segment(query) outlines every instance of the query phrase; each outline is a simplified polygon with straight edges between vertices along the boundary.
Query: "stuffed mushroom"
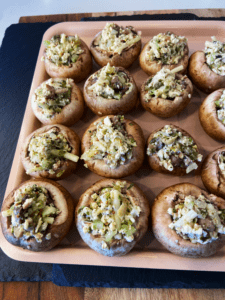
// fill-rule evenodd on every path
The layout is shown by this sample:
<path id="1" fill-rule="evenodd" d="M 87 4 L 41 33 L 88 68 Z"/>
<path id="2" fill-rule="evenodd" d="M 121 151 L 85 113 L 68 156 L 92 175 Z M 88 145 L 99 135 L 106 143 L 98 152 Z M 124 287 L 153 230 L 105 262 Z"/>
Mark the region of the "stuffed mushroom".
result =
<path id="1" fill-rule="evenodd" d="M 170 124 L 172 125 L 167 125 L 151 133 L 147 141 L 147 149 L 148 161 L 151 168 L 157 172 L 162 173 L 169 174 L 177 176 L 183 176 L 193 171 L 194 170 L 198 169 L 199 165 L 202 160 L 202 156 L 199 152 L 198 148 L 195 142 L 191 136 L 185 131 L 177 126 Z"/>
<path id="2" fill-rule="evenodd" d="M 63 239 L 70 229 L 73 219 L 73 199 L 66 189 L 57 183 L 46 179 L 40 180 L 34 179 L 23 183 L 12 191 L 3 202 L 1 213 L 1 225 L 4 236 L 11 244 L 33 251 L 45 251 L 54 247 Z"/>
<path id="3" fill-rule="evenodd" d="M 42 123 L 46 125 L 58 124 L 62 124 L 67 126 L 71 126 L 77 122 L 81 117 L 83 113 L 84 107 L 84 103 L 82 93 L 79 88 L 74 82 L 73 79 L 65 78 L 51 78 L 46 81 L 42 83 L 35 91 L 31 99 L 31 104 L 33 111 L 35 115 L 40 121 Z"/>
<path id="4" fill-rule="evenodd" d="M 72 130 L 62 125 L 47 125 L 35 131 L 28 136 L 22 146 L 21 153 L 21 158 L 22 162 L 27 174 L 33 177 L 40 178 L 47 178 L 55 180 L 60 180 L 70 175 L 76 168 L 79 155 L 80 140 L 77 134 Z"/>
<path id="5" fill-rule="evenodd" d="M 160 33 L 152 38 L 144 47 L 140 55 L 139 59 L 140 65 L 144 72 L 145 72 L 149 75 L 154 75 L 158 72 L 163 68 L 171 70 L 179 66 L 183 66 L 183 70 L 182 68 L 179 73 L 183 74 L 185 73 L 188 65 L 188 55 L 189 51 L 188 47 L 187 40 L 184 36 L 179 36 L 175 34 L 170 32 Z"/>
<path id="6" fill-rule="evenodd" d="M 225 232 L 225 200 L 214 195 L 208 193 L 194 185 L 189 183 L 181 183 L 164 189 L 156 198 L 152 207 L 152 224 L 153 232 L 158 241 L 163 245 L 171 252 L 177 255 L 194 258 L 206 257 L 215 254 L 224 244 L 225 240 L 224 236 Z"/>
<path id="7" fill-rule="evenodd" d="M 144 159 L 144 145 L 145 143 L 143 133 L 139 125 L 133 121 L 126 119 L 122 116 L 115 116 L 112 115 L 99 119 L 91 124 L 84 133 L 81 144 L 82 154 L 81 159 L 85 160 L 85 166 L 95 173 L 104 177 L 119 178 L 131 175 L 141 167 Z"/>
<path id="8" fill-rule="evenodd" d="M 181 112 L 188 104 L 192 96 L 193 91 L 193 87 L 191 82 L 186 75 L 177 74 L 176 71 L 178 71 L 183 67 L 179 67 L 171 71 L 167 69 L 161 69 L 156 75 L 152 76 L 145 81 L 141 88 L 140 97 L 142 106 L 148 111 L 156 116 L 166 118 L 171 117 Z"/>
<path id="9" fill-rule="evenodd" d="M 220 197 L 225 198 L 225 147 L 221 147 L 221 148 L 215 150 L 208 155 L 205 159 L 202 166 L 201 175 L 202 180 L 206 188 L 212 193 Z"/>
<path id="10" fill-rule="evenodd" d="M 221 88 L 225 88 L 225 43 L 220 42 L 214 37 L 212 37 L 212 42 L 206 41 L 205 43 L 205 47 L 204 51 L 197 51 L 192 54 L 189 61 L 188 72 L 189 76 L 192 81 L 199 89 L 205 93 L 211 93 L 216 90 Z"/>
<path id="11" fill-rule="evenodd" d="M 109 63 L 107 65 L 89 77 L 84 86 L 84 98 L 86 103 L 91 110 L 96 114 L 100 116 L 102 115 L 117 114 L 122 114 L 126 113 L 131 110 L 136 106 L 138 99 L 138 90 L 134 80 L 128 71 L 121 67 L 116 67 L 112 66 L 112 68 Z"/>
<path id="12" fill-rule="evenodd" d="M 88 77 L 92 69 L 92 60 L 90 52 L 87 46 L 84 41 L 79 38 L 78 35 L 73 36 L 69 36 L 63 33 L 54 36 L 49 40 L 44 41 L 45 48 L 44 55 L 42 58 L 45 64 L 45 68 L 50 77 L 57 78 L 72 78 L 76 83 L 81 81 Z"/>
<path id="13" fill-rule="evenodd" d="M 82 195 L 76 208 L 76 224 L 79 232 L 83 240 L 94 250 L 106 256 L 119 256 L 127 254 L 144 235 L 148 227 L 149 204 L 143 192 L 135 185 L 128 181 L 118 181 L 114 179 L 104 179 L 97 182 L 93 185 Z"/>
<path id="14" fill-rule="evenodd" d="M 225 141 L 225 89 L 219 89 L 210 94 L 202 103 L 199 110 L 199 118 L 202 126 L 205 131 L 208 135 L 214 139 L 222 141 Z"/>
<path id="15" fill-rule="evenodd" d="M 103 30 L 97 34 L 91 43 L 90 50 L 96 62 L 102 67 L 108 64 L 108 63 L 112 66 L 119 66 L 127 68 L 137 59 L 139 54 L 141 50 L 141 36 L 137 32 L 132 26 L 128 26 L 124 27 L 113 23 L 107 23 Z"/>

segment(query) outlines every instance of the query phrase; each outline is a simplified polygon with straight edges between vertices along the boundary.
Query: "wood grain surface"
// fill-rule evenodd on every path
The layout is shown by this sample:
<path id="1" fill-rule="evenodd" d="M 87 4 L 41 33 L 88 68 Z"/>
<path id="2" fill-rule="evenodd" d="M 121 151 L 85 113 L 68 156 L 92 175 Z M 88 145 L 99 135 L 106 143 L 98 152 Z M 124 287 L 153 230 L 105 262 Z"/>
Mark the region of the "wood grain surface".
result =
<path id="1" fill-rule="evenodd" d="M 114 300 L 127 300 L 125 299 L 134 300 L 162 300 L 172 299 L 175 300 L 189 300 L 193 299 L 204 300 L 212 300 L 210 299 L 220 300 L 225 299 L 225 290 L 221 289 L 142 289 L 138 288 L 134 289 L 102 288 L 83 288 L 63 287 L 59 287 L 50 282 L 0 282 L 0 299 L 15 300 L 21 300 L 25 299 L 30 300 L 41 300 L 45 299 L 52 300 L 68 300 Z M 19 23 L 48 22 L 52 21 L 53 22 L 78 21 L 84 17 L 96 17 L 108 15 L 111 16 L 125 15 L 142 14 L 192 13 L 193 13 L 200 17 L 218 17 L 225 16 L 225 9 L 196 9 L 194 10 L 171 10 L 149 11 L 135 11 L 120 12 L 98 13 L 72 14 L 35 16 L 24 16 L 19 19 Z"/>
<path id="2" fill-rule="evenodd" d="M 192 13 L 200 17 L 218 17 L 225 16 L 225 9 L 188 9 L 184 10 L 157 10 L 147 11 L 149 10 L 143 11 L 130 11 L 116 12 L 94 13 L 88 13 L 70 14 L 52 15 L 30 16 L 23 16 L 19 19 L 19 23 L 23 23 L 44 22 L 59 22 L 76 21 L 80 21 L 82 17 L 83 18 L 88 17 L 111 16 L 133 15 L 142 14 L 149 14 L 151 15 L 156 14 L 187 13 Z"/>
<path id="3" fill-rule="evenodd" d="M 135 288 L 137 289 L 117 288 L 85 288 L 63 287 L 59 287 L 50 282 L 8 282 L 4 283 L 0 283 L 0 299 L 7 300 L 73 300 L 127 300 L 125 299 L 134 300 L 181 300 L 179 299 L 190 300 L 194 299 L 199 300 L 220 300 L 225 299 L 225 290 L 205 289 L 197 290 L 199 289 L 143 289 Z"/>

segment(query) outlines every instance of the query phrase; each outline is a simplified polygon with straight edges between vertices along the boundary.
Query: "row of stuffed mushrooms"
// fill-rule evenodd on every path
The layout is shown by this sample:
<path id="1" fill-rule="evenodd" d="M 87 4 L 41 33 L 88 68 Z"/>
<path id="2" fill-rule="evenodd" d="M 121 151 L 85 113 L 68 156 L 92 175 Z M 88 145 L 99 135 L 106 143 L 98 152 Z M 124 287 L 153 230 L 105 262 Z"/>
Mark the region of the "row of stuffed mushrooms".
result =
<path id="1" fill-rule="evenodd" d="M 202 179 L 205 185 L 214 195 L 210 195 L 193 185 L 186 183 L 167 188 L 156 198 L 152 208 L 152 221 L 153 231 L 156 237 L 168 250 L 181 255 L 191 257 L 199 257 L 212 255 L 223 245 L 224 221 L 224 200 L 216 196 L 225 197 L 225 191 L 223 180 L 225 173 L 225 149 L 221 148 L 208 156 L 203 164 Z M 78 229 L 83 240 L 93 249 L 105 255 L 111 256 L 127 254 L 143 236 L 147 230 L 148 225 L 149 205 L 143 192 L 134 184 L 125 180 L 111 179 L 105 179 L 95 184 L 82 195 L 76 209 L 76 220 Z M 32 179 L 10 193 L 3 204 L 1 221 L 4 234 L 9 242 L 34 251 L 43 251 L 54 247 L 67 233 L 72 223 L 73 217 L 73 200 L 67 191 L 57 183 L 48 179 Z M 147 152 L 150 165 L 155 171 L 181 176 L 197 169 L 202 157 L 195 142 L 187 132 L 174 125 L 167 125 L 149 135 Z M 76 164 L 78 146 L 73 144 L 72 139 L 79 143 L 75 133 L 61 125 L 54 125 L 39 129 L 29 139 L 29 146 L 21 151 L 22 157 L 24 152 L 35 161 L 32 172 L 42 171 L 37 177 L 43 177 L 47 172 L 51 175 L 56 174 L 55 180 L 69 174 L 71 170 L 67 173 L 66 167 L 71 161 Z M 119 165 L 125 167 L 132 162 L 135 148 L 139 146 L 138 138 L 142 134 L 136 123 L 117 116 L 109 116 L 101 119 L 86 131 L 92 140 L 85 155 L 96 162 L 101 161 L 101 170 L 104 165 L 115 171 L 118 167 L 115 156 L 103 160 L 103 153 L 97 153 L 97 157 L 91 157 L 90 152 L 96 153 L 96 142 L 101 144 L 101 134 L 106 142 L 113 144 L 113 149 L 119 141 L 119 147 L 127 148 L 129 156 L 119 160 Z M 39 155 L 43 156 L 44 163 L 39 165 L 38 160 Z M 109 139 L 115 134 L 115 144 Z M 136 163 L 138 156 L 133 159 Z"/>
<path id="2" fill-rule="evenodd" d="M 72 129 L 62 125 L 57 124 L 44 126 L 36 130 L 29 135 L 24 142 L 21 149 L 21 159 L 26 172 L 29 175 L 36 178 L 46 178 L 56 180 L 60 180 L 65 178 L 75 172 L 79 158 L 84 161 L 84 166 L 93 172 L 101 176 L 111 178 L 120 178 L 131 175 L 137 171 L 142 166 L 146 153 L 150 168 L 157 172 L 179 176 L 183 176 L 197 170 L 202 162 L 203 156 L 196 142 L 190 134 L 183 129 L 173 124 L 169 124 L 157 129 L 150 134 L 146 143 L 141 127 L 135 122 L 119 115 L 109 115 L 98 119 L 89 125 L 83 135 L 81 142 L 81 156 L 80 153 L 80 140 L 78 136 Z"/>
<path id="3" fill-rule="evenodd" d="M 75 172 L 79 158 L 84 161 L 84 166 L 93 172 L 101 176 L 111 178 L 121 178 L 133 174 L 142 166 L 146 152 L 150 167 L 157 172 L 179 176 L 183 176 L 190 173 L 199 168 L 203 157 L 196 143 L 189 133 L 175 125 L 170 124 L 156 130 L 151 133 L 147 140 L 147 147 L 145 147 L 145 139 L 141 128 L 137 123 L 122 116 L 109 115 L 98 119 L 89 125 L 82 138 L 81 145 L 81 156 L 80 153 L 80 140 L 77 134 L 71 129 L 62 125 L 47 125 L 36 130 L 29 135 L 24 142 L 21 149 L 21 159 L 26 172 L 29 175 L 36 178 L 47 178 L 55 180 L 60 180 L 65 178 Z"/>
<path id="4" fill-rule="evenodd" d="M 33 251 L 46 251 L 52 249 L 63 239 L 74 224 L 74 215 L 77 228 L 83 241 L 91 248 L 101 254 L 111 257 L 125 255 L 143 238 L 146 232 L 150 230 L 149 223 L 157 240 L 168 250 L 177 255 L 194 258 L 207 257 L 214 254 L 224 245 L 225 223 L 225 200 L 219 197 L 209 193 L 190 183 L 182 183 L 165 188 L 156 198 L 151 209 L 151 222 L 149 217 L 150 209 L 148 200 L 140 188 L 135 184 L 126 180 L 104 179 L 97 182 L 89 188 L 82 194 L 74 212 L 74 200 L 67 190 L 56 182 L 46 179 L 32 179 L 23 183 L 12 191 L 4 201 L 1 213 L 1 225 L 4 236 L 11 244 Z"/>
<path id="5" fill-rule="evenodd" d="M 115 24 L 108 24 L 92 41 L 90 49 L 95 61 L 103 68 L 90 76 L 84 85 L 84 97 L 88 106 L 98 115 L 105 116 L 92 123 L 86 131 L 82 139 L 82 157 L 86 167 L 99 175 L 111 178 L 98 181 L 81 196 L 75 214 L 77 228 L 83 240 L 95 251 L 108 256 L 119 256 L 128 253 L 144 235 L 148 229 L 150 208 L 147 198 L 136 184 L 119 178 L 132 174 L 140 168 L 144 160 L 145 142 L 141 128 L 138 124 L 121 116 L 137 105 L 138 91 L 132 76 L 123 68 L 128 68 L 138 57 L 141 50 L 141 36 L 131 25 L 124 28 Z M 35 178 L 23 183 L 11 192 L 3 203 L 1 215 L 1 226 L 6 239 L 12 244 L 34 251 L 46 251 L 57 245 L 66 235 L 73 224 L 74 214 L 74 199 L 60 184 L 49 179 L 59 180 L 66 177 L 75 171 L 79 157 L 80 139 L 74 131 L 60 124 L 70 126 L 80 119 L 84 110 L 83 95 L 75 83 L 87 78 L 92 68 L 92 59 L 88 48 L 78 36 L 74 37 L 60 34 L 45 42 L 44 60 L 47 73 L 52 77 L 37 88 L 32 99 L 32 107 L 37 118 L 44 124 L 52 124 L 38 129 L 27 138 L 21 150 L 21 157 L 26 173 Z M 203 257 L 212 255 L 224 245 L 223 236 L 225 231 L 225 146 L 206 156 L 201 172 L 203 184 L 214 196 L 189 183 L 185 183 L 166 188 L 157 196 L 151 209 L 152 228 L 155 236 L 168 250 L 176 254 L 188 257 Z M 224 44 L 213 38 L 212 42 L 206 42 L 205 52 L 195 52 L 188 61 L 188 47 L 186 38 L 170 33 L 157 35 L 145 45 L 139 59 L 141 68 L 150 76 L 141 89 L 141 101 L 145 109 L 160 117 L 170 117 L 184 109 L 191 99 L 193 88 L 191 81 L 185 75 L 187 71 L 193 83 L 206 93 L 225 87 Z M 146 150 L 150 167 L 157 172 L 178 176 L 182 176 L 198 169 L 203 158 L 194 139 L 185 130 L 173 125 L 167 125 L 151 133 L 148 139 Z M 222 89 L 207 97 L 200 109 L 200 118 L 202 126 L 211 137 L 222 140 L 219 134 L 214 135 L 209 131 L 215 132 L 223 130 L 225 94 Z M 209 116 L 212 110 L 215 122 L 208 125 Z"/>
<path id="6" fill-rule="evenodd" d="M 53 36 L 50 40 L 44 41 L 46 47 L 43 58 L 47 73 L 52 77 L 74 78 L 75 82 L 79 82 L 86 78 L 91 71 L 92 65 L 91 53 L 96 61 L 102 67 L 108 64 L 112 66 L 127 68 L 140 56 L 139 60 L 141 68 L 149 75 L 154 75 L 163 68 L 171 71 L 179 66 L 182 66 L 181 74 L 185 74 L 187 69 L 190 77 L 197 87 L 207 93 L 213 92 L 215 90 L 225 87 L 225 80 L 224 55 L 225 51 L 224 44 L 216 39 L 216 37 L 212 37 L 212 41 L 206 41 L 204 51 L 198 51 L 192 54 L 190 60 L 188 57 L 189 51 L 187 38 L 170 32 L 164 33 L 160 33 L 148 41 L 141 52 L 141 33 L 136 31 L 132 26 L 123 27 L 113 23 L 107 23 L 103 30 L 96 35 L 90 45 L 90 52 L 87 46 L 77 35 L 73 36 L 69 36 L 64 34 Z"/>
<path id="7" fill-rule="evenodd" d="M 133 78 L 128 71 L 119 67 L 112 67 L 108 65 L 92 75 L 86 82 L 84 86 L 84 99 L 89 108 L 97 115 L 102 116 L 113 114 L 117 115 L 124 114 L 138 106 L 138 90 Z M 71 126 L 81 118 L 84 110 L 83 94 L 73 80 L 68 78 L 50 78 L 39 86 L 35 91 L 31 100 L 31 106 L 36 117 L 45 125 L 58 124 Z M 174 72 L 162 69 L 153 78 L 147 79 L 141 88 L 140 98 L 142 106 L 151 113 L 160 117 L 166 118 L 174 116 L 183 110 L 191 100 L 193 89 L 191 81 L 185 76 Z M 217 140 L 225 140 L 225 89 L 219 89 L 207 96 L 200 107 L 199 116 L 202 126 L 208 135 Z"/>
<path id="8" fill-rule="evenodd" d="M 160 33 L 152 38 L 145 46 L 140 56 L 140 64 L 143 70 L 151 76 L 144 82 L 140 89 L 140 100 L 144 109 L 159 117 L 166 118 L 171 117 L 181 112 L 188 104 L 192 98 L 193 88 L 192 82 L 206 94 L 224 87 L 225 69 L 224 65 L 225 55 L 225 45 L 213 37 L 211 42 L 206 42 L 204 52 L 196 51 L 188 60 L 188 47 L 186 38 L 169 32 L 164 34 Z M 83 50 L 83 45 L 78 36 L 72 37 L 62 34 L 53 37 L 50 41 L 45 41 L 46 46 L 44 59 L 47 73 L 52 77 L 37 88 L 32 98 L 32 106 L 35 116 L 44 124 L 62 124 L 70 127 L 81 118 L 84 110 L 83 97 L 82 93 L 74 82 L 82 81 L 91 73 L 92 63 L 90 52 L 88 60 L 82 57 L 89 52 L 87 47 Z M 88 107 L 96 114 L 100 116 L 112 114 L 125 114 L 138 106 L 138 90 L 132 75 L 124 68 L 113 57 L 111 61 L 105 61 L 102 68 L 90 76 L 84 84 L 84 99 Z M 135 43 L 140 44 L 139 34 L 130 26 L 124 28 L 114 24 L 107 24 L 104 30 L 98 34 L 97 42 L 92 42 L 92 53 L 99 50 L 103 56 L 109 46 L 111 55 L 117 53 L 122 57 L 133 50 Z M 88 63 L 80 69 L 84 73 L 77 75 L 81 80 L 77 80 L 70 72 L 77 65 Z M 49 72 L 48 64 L 53 65 L 61 71 Z M 204 129 L 207 127 L 205 117 L 200 115 L 200 119 Z M 205 81 L 201 87 L 200 79 Z M 210 113 L 206 107 L 206 114 Z M 190 79 L 184 74 L 188 73 Z M 220 100 L 216 96 L 215 101 Z"/>

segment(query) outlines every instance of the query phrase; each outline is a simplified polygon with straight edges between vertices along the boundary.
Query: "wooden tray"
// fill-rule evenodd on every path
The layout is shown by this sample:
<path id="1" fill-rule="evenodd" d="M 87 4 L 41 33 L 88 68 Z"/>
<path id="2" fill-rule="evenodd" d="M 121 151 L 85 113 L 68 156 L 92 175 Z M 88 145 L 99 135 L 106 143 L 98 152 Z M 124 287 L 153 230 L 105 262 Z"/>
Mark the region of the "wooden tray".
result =
<path id="1" fill-rule="evenodd" d="M 48 252 L 36 253 L 14 246 L 7 242 L 0 229 L 0 245 L 3 251 L 10 257 L 17 260 L 31 262 L 58 263 L 90 265 L 146 268 L 218 271 L 225 271 L 225 246 L 217 254 L 209 258 L 197 259 L 181 258 L 170 253 L 156 241 L 150 230 L 140 242 L 127 256 L 111 258 L 100 255 L 84 244 L 74 226 L 67 236 L 59 246 Z M 207 96 L 195 88 L 191 102 L 186 109 L 177 116 L 164 120 L 150 114 L 140 107 L 125 116 L 135 121 L 142 127 L 146 140 L 151 131 L 168 124 L 176 124 L 190 133 L 200 146 L 200 150 L 204 157 L 210 152 L 223 145 L 207 136 L 200 124 L 198 117 L 198 111 L 200 104 Z M 220 40 L 225 40 L 225 23 L 216 21 L 132 21 L 128 22 L 120 21 L 119 25 L 131 25 L 141 32 L 143 45 L 151 38 L 161 32 L 171 31 L 177 34 L 187 36 L 191 55 L 194 51 L 204 49 L 205 40 L 211 40 L 211 36 L 215 36 Z M 20 147 L 27 135 L 42 125 L 34 116 L 30 104 L 31 96 L 39 84 L 48 78 L 41 57 L 43 55 L 44 47 L 42 42 L 40 49 L 32 84 L 18 142 L 10 175 L 5 195 L 9 194 L 12 189 L 22 182 L 29 179 L 22 166 L 19 155 Z M 178 178 L 157 173 L 149 169 L 146 161 L 141 169 L 127 179 L 133 181 L 144 191 L 151 205 L 155 197 L 162 189 L 176 183 L 189 182 L 204 188 L 198 173 Z M 77 34 L 89 45 L 95 34 L 105 26 L 105 22 L 67 22 L 55 25 L 48 29 L 44 35 L 43 40 L 50 39 L 53 35 L 62 33 L 71 34 Z M 59 182 L 68 189 L 76 201 L 89 186 L 101 178 L 84 167 L 80 160 L 76 173 Z M 72 127 L 81 138 L 85 130 L 97 117 L 89 109 L 85 109 L 82 119 Z M 148 76 L 141 70 L 137 60 L 129 70 L 133 75 L 139 88 Z M 100 68 L 95 63 L 93 72 Z M 78 85 L 83 89 L 84 82 Z"/>

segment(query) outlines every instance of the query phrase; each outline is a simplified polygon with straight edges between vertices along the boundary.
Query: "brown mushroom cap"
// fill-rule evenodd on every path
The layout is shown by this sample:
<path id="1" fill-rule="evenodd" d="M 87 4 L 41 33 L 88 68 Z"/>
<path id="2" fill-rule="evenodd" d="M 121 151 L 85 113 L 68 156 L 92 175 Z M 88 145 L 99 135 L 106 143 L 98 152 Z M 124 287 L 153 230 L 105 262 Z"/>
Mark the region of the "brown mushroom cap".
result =
<path id="1" fill-rule="evenodd" d="M 148 81 L 151 77 L 155 77 L 152 75 L 145 81 L 141 87 L 140 97 L 143 108 L 153 114 L 159 117 L 166 118 L 171 117 L 181 112 L 189 103 L 190 102 L 193 91 L 193 86 L 190 80 L 186 77 L 184 79 L 186 86 L 186 87 L 180 96 L 175 97 L 173 100 L 165 99 L 161 98 L 153 97 L 147 102 L 146 103 L 145 95 L 149 92 L 145 90 L 145 86 L 146 86 Z M 180 79 L 184 76 L 180 74 L 176 74 L 176 79 Z"/>
<path id="2" fill-rule="evenodd" d="M 221 88 L 225 88 L 225 76 L 224 76 L 217 74 L 210 69 L 207 64 L 206 61 L 205 53 L 202 51 L 195 51 L 191 56 L 189 60 L 188 70 L 188 74 L 191 80 L 197 87 L 198 88 L 205 93 L 211 93 L 216 90 Z"/>
<path id="3" fill-rule="evenodd" d="M 221 152 L 225 151 L 225 147 L 221 147 L 210 153 L 205 159 L 202 165 L 201 174 L 201 176 L 203 183 L 208 190 L 212 193 L 220 197 L 225 198 L 225 178 L 220 169 L 218 163 L 218 157 Z"/>
<path id="4" fill-rule="evenodd" d="M 166 174 L 170 174 L 176 176 L 182 176 L 187 175 L 186 170 L 186 168 L 178 167 L 179 166 L 174 166 L 174 170 L 170 171 L 160 164 L 160 160 L 156 153 L 150 156 L 148 154 L 148 161 L 151 168 L 157 172 Z M 194 143 L 196 144 L 196 143 L 191 135 L 184 130 L 179 127 L 175 125 L 170 124 L 171 127 L 176 129 L 180 131 L 183 135 L 187 136 L 193 139 Z M 147 147 L 152 139 L 153 139 L 155 133 L 156 133 L 164 128 L 164 125 L 163 127 L 152 132 L 149 137 L 147 141 Z M 196 161 L 195 162 L 199 167 L 200 163 L 201 162 Z M 199 152 L 198 148 L 197 149 Z"/>
<path id="5" fill-rule="evenodd" d="M 31 138 L 35 135 L 41 134 L 49 131 L 50 129 L 55 127 L 59 129 L 60 131 L 66 138 L 72 148 L 72 149 L 71 153 L 79 156 L 80 142 L 80 140 L 78 136 L 73 130 L 62 125 L 54 124 L 56 125 L 48 125 L 40 128 L 31 133 L 25 140 L 21 148 L 21 160 L 26 171 L 33 169 L 36 165 L 31 161 L 28 153 L 28 149 Z M 77 165 L 78 164 L 70 160 L 66 159 L 62 166 L 56 170 L 55 174 L 50 174 L 47 170 L 35 171 L 28 174 L 31 176 L 37 178 L 47 178 L 55 180 L 60 180 L 65 178 L 75 171 Z M 64 171 L 62 175 L 59 177 L 56 175 L 62 171 Z"/>
<path id="6" fill-rule="evenodd" d="M 45 68 L 50 77 L 57 78 L 70 78 L 74 79 L 75 84 L 76 83 L 80 82 L 86 78 L 87 78 L 90 73 L 92 69 L 92 58 L 89 50 L 87 46 L 84 41 L 80 39 L 81 43 L 80 47 L 84 52 L 80 54 L 79 53 L 79 57 L 76 62 L 71 64 L 71 66 L 61 65 L 63 66 L 58 66 L 49 60 L 46 56 L 46 54 L 44 50 L 45 62 Z"/>
<path id="7" fill-rule="evenodd" d="M 102 188 L 107 187 L 111 187 L 119 180 L 111 179 L 102 179 L 94 184 L 83 193 L 80 198 L 76 210 L 75 216 L 77 228 L 82 238 L 86 244 L 94 250 L 104 255 L 109 256 L 119 256 L 124 255 L 130 251 L 139 240 L 143 237 L 147 230 L 148 226 L 148 218 L 150 211 L 148 200 L 140 188 L 134 184 L 130 189 L 126 189 L 126 195 L 130 197 L 131 205 L 139 206 L 141 209 L 140 215 L 137 218 L 135 226 L 136 230 L 134 234 L 134 239 L 132 242 L 128 242 L 124 239 L 118 240 L 113 240 L 109 243 L 109 249 L 102 249 L 102 241 L 104 241 L 104 238 L 98 236 L 94 236 L 89 233 L 84 233 L 80 215 L 78 213 L 79 209 L 83 206 L 89 206 L 92 201 L 91 195 L 94 193 L 98 193 Z M 133 184 L 129 181 L 126 181 L 126 188 Z M 122 189 L 125 190 L 125 188 Z"/>
<path id="8" fill-rule="evenodd" d="M 120 54 L 109 51 L 104 50 L 94 45 L 96 44 L 100 41 L 101 37 L 102 31 L 96 35 L 92 41 L 90 46 L 90 50 L 97 64 L 103 67 L 109 63 L 110 63 L 111 66 L 120 66 L 124 68 L 127 68 L 131 66 L 133 62 L 137 59 L 139 54 L 141 50 L 141 40 L 140 40 L 130 47 L 128 48 L 122 49 L 124 50 Z"/>
<path id="9" fill-rule="evenodd" d="M 100 116 L 104 115 L 115 114 L 124 114 L 131 110 L 136 106 L 138 99 L 138 90 L 135 82 L 133 78 L 129 72 L 123 68 L 121 67 L 117 67 L 118 71 L 119 72 L 123 72 L 126 74 L 130 81 L 129 82 L 133 84 L 133 88 L 130 92 L 123 95 L 120 100 L 114 99 L 105 99 L 104 97 L 98 96 L 92 91 L 88 89 L 93 83 L 92 81 L 92 77 L 93 75 L 98 73 L 99 71 L 96 72 L 89 77 L 85 83 L 84 88 L 84 99 L 88 107 L 96 114 Z"/>
<path id="10" fill-rule="evenodd" d="M 151 47 L 150 46 L 148 41 L 144 47 L 139 57 L 139 62 L 141 67 L 143 71 L 149 75 L 154 75 L 162 69 L 162 68 L 171 70 L 176 68 L 180 66 L 183 66 L 183 69 L 178 73 L 183 74 L 185 74 L 188 66 L 188 55 L 189 51 L 188 46 L 185 46 L 184 50 L 184 54 L 182 58 L 180 58 L 179 62 L 176 64 L 163 64 L 162 62 L 154 60 L 154 61 L 147 60 L 146 53 L 149 52 Z"/>
<path id="11" fill-rule="evenodd" d="M 128 162 L 123 165 L 120 165 L 115 169 L 110 168 L 103 160 L 96 159 L 94 160 L 85 161 L 85 163 L 90 170 L 95 173 L 99 175 L 104 177 L 115 178 L 120 178 L 131 175 L 137 171 L 141 166 L 144 160 L 144 151 L 145 143 L 144 136 L 142 130 L 138 124 L 128 119 L 124 119 L 125 123 L 125 128 L 128 134 L 128 135 L 132 135 L 138 146 L 132 148 L 132 158 Z M 90 125 L 85 132 L 82 138 L 81 145 L 81 149 L 82 153 L 90 149 L 91 145 L 91 139 L 92 133 L 96 128 L 95 122 L 99 122 L 104 118 L 100 118 L 90 124 Z M 110 118 L 115 117 L 112 115 L 107 116 Z"/>
<path id="12" fill-rule="evenodd" d="M 61 112 L 53 114 L 50 118 L 45 116 L 42 108 L 40 108 L 35 100 L 37 99 L 37 95 L 34 93 L 31 99 L 31 106 L 33 111 L 35 115 L 40 121 L 42 123 L 45 125 L 60 124 L 67 126 L 71 126 L 77 122 L 81 117 L 83 113 L 84 109 L 84 102 L 82 93 L 78 86 L 73 82 L 72 81 L 71 99 L 70 97 L 71 102 L 67 105 L 63 107 Z M 63 78 L 54 78 L 57 80 L 61 80 L 65 78 Z M 41 83 L 41 85 L 47 81 Z"/>
<path id="13" fill-rule="evenodd" d="M 31 179 L 21 184 L 17 187 L 7 196 L 3 202 L 1 212 L 9 209 L 13 205 L 14 201 L 14 194 L 17 189 L 27 186 L 31 186 L 34 184 L 46 188 L 50 194 L 54 204 L 56 208 L 60 209 L 60 213 L 56 216 L 53 224 L 49 224 L 46 233 L 51 233 L 51 238 L 52 239 L 48 240 L 43 237 L 42 243 L 38 243 L 35 238 L 31 238 L 27 240 L 22 238 L 17 239 L 12 233 L 10 228 L 11 222 L 11 217 L 3 217 L 1 214 L 1 223 L 2 231 L 4 235 L 8 242 L 14 245 L 18 246 L 34 251 L 45 251 L 49 250 L 54 247 L 65 237 L 69 230 L 71 226 L 73 219 L 73 212 L 74 206 L 72 197 L 66 189 L 59 184 L 50 180 L 46 179 Z"/>
<path id="14" fill-rule="evenodd" d="M 208 135 L 214 139 L 218 140 L 225 141 L 225 127 L 219 119 L 218 120 L 217 113 L 215 102 L 217 100 L 219 100 L 222 94 L 225 89 L 220 89 L 215 91 L 206 97 L 202 103 L 199 110 L 199 118 L 202 126 L 205 131 Z"/>
<path id="15" fill-rule="evenodd" d="M 205 197 L 210 198 L 211 202 L 218 206 L 219 209 L 225 209 L 225 200 L 212 195 L 210 196 L 208 193 L 194 185 L 189 183 L 183 183 L 174 185 L 163 190 L 156 198 L 153 204 L 152 209 L 152 224 L 153 232 L 156 238 L 166 249 L 175 254 L 187 257 L 195 258 L 206 257 L 214 254 L 223 246 L 224 242 L 224 238 L 220 235 L 218 239 L 209 243 L 205 244 L 193 243 L 190 241 L 184 239 L 180 236 L 173 230 L 169 228 L 169 224 L 172 223 L 172 219 L 168 212 L 167 212 L 169 208 L 173 207 L 173 201 L 178 193 L 183 193 L 185 196 L 190 195 L 197 197 L 203 194 Z"/>

